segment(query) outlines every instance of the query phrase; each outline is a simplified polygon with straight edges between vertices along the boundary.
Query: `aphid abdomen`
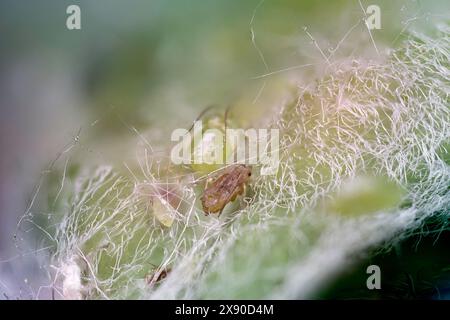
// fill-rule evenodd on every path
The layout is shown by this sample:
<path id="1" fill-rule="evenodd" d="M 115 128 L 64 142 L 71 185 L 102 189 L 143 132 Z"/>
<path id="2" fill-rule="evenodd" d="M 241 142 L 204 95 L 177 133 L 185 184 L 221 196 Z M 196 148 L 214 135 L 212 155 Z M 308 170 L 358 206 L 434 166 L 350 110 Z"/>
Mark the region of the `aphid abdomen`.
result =
<path id="1" fill-rule="evenodd" d="M 206 188 L 201 199 L 202 201 L 203 209 L 206 215 L 210 213 L 222 212 L 226 204 L 235 200 L 237 196 L 243 194 L 245 184 L 251 175 L 251 168 L 244 165 L 235 165 L 229 168 L 228 168 L 226 172 L 215 180 L 211 185 Z"/>

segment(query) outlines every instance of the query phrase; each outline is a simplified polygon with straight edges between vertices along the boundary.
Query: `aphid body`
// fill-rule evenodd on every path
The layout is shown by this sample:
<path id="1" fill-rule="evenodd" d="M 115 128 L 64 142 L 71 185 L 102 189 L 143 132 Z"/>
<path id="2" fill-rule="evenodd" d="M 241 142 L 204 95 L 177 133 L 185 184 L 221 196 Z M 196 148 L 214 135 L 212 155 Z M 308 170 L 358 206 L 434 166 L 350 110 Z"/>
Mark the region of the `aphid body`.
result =
<path id="1" fill-rule="evenodd" d="M 165 269 L 158 269 L 153 273 L 146 276 L 146 281 L 149 286 L 153 286 L 154 284 L 158 283 L 167 277 L 170 272 L 171 272 L 171 268 L 167 268 Z"/>
<path id="2" fill-rule="evenodd" d="M 203 209 L 206 215 L 219 212 L 219 216 L 227 204 L 235 200 L 238 195 L 242 195 L 244 192 L 245 186 L 251 176 L 251 167 L 241 164 L 235 164 L 226 168 L 222 174 L 218 176 L 215 180 L 205 188 L 202 198 L 201 198 Z"/>

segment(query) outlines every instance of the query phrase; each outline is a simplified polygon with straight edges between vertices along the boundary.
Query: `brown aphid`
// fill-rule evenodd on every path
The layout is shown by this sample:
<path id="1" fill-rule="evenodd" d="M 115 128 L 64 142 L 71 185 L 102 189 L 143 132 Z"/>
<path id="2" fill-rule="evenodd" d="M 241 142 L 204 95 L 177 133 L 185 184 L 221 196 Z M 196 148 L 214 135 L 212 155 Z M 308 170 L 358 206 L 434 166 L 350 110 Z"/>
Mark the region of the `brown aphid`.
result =
<path id="1" fill-rule="evenodd" d="M 219 216 L 226 205 L 230 202 L 234 201 L 238 195 L 242 195 L 244 193 L 245 185 L 251 177 L 251 167 L 241 164 L 235 164 L 226 168 L 223 173 L 214 180 L 211 184 L 207 185 L 201 198 L 203 209 L 206 215 L 219 212 Z"/>
<path id="2" fill-rule="evenodd" d="M 145 278 L 146 282 L 149 286 L 153 286 L 154 284 L 158 283 L 167 277 L 170 272 L 171 272 L 171 268 L 166 268 L 164 269 L 158 269 L 154 272 L 150 274 L 148 274 Z"/>

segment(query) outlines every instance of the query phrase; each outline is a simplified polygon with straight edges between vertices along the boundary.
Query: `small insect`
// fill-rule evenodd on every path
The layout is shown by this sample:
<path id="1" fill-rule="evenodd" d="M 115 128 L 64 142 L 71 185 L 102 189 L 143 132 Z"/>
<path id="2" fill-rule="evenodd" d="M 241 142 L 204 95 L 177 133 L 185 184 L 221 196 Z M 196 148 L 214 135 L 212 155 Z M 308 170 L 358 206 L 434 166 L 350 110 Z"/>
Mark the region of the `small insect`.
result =
<path id="1" fill-rule="evenodd" d="M 158 283 L 167 277 L 170 272 L 171 272 L 171 268 L 162 268 L 164 269 L 157 268 L 153 273 L 149 274 L 145 277 L 146 282 L 149 286 L 153 286 L 154 284 Z"/>
<path id="2" fill-rule="evenodd" d="M 203 209 L 206 215 L 219 212 L 219 216 L 221 214 L 225 206 L 230 202 L 234 201 L 238 195 L 242 195 L 244 193 L 246 184 L 251 176 L 251 167 L 241 164 L 235 164 L 226 168 L 222 174 L 218 177 L 209 185 L 207 185 L 201 198 Z"/>

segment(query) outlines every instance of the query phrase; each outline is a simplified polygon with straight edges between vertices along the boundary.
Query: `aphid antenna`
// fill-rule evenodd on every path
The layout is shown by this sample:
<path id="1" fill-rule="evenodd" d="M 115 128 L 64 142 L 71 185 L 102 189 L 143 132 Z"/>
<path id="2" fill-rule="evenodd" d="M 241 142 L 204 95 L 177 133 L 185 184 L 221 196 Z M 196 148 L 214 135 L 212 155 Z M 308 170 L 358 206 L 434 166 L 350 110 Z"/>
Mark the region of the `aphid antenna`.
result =
<path id="1" fill-rule="evenodd" d="M 225 111 L 224 116 L 224 125 L 223 146 L 223 160 L 226 160 L 227 141 L 226 142 L 227 130 L 227 122 L 228 114 L 231 108 L 231 104 L 230 106 L 229 104 Z"/>
<path id="2" fill-rule="evenodd" d="M 209 105 L 200 112 L 200 113 L 194 121 L 188 131 L 189 133 L 192 130 L 195 124 L 195 122 L 199 121 L 207 112 L 216 107 L 218 106 L 216 105 Z"/>

